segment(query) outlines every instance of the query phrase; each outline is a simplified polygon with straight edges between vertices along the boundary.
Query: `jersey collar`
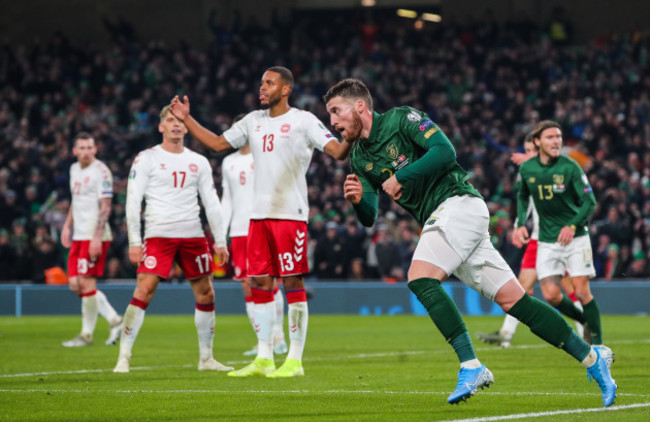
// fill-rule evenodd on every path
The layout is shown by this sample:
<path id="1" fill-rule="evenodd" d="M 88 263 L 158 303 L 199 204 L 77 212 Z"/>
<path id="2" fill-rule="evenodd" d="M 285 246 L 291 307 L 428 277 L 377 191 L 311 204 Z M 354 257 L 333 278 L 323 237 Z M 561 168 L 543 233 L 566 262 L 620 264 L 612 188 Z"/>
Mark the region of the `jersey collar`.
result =
<path id="1" fill-rule="evenodd" d="M 373 111 L 373 117 L 371 130 L 369 136 L 367 140 L 370 141 L 375 138 L 376 135 L 379 129 L 380 124 L 383 116 L 375 111 Z"/>

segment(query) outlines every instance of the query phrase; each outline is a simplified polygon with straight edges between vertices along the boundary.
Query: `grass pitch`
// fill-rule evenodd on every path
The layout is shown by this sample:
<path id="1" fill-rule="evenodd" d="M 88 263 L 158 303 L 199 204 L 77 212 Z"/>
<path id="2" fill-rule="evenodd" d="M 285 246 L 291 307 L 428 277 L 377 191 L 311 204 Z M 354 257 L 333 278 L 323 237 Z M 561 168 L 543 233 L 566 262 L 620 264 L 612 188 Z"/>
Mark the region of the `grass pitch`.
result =
<path id="1" fill-rule="evenodd" d="M 526 327 L 519 327 L 512 348 L 504 350 L 475 341 L 476 353 L 495 375 L 496 384 L 456 407 L 446 403 L 446 397 L 455 387 L 458 368 L 457 358 L 427 317 L 407 316 L 311 316 L 304 360 L 305 376 L 296 379 L 228 378 L 225 373 L 197 372 L 198 348 L 193 316 L 164 316 L 148 315 L 133 350 L 130 374 L 112 374 L 119 348 L 102 345 L 109 331 L 104 320 L 99 319 L 93 347 L 66 349 L 60 343 L 76 335 L 80 327 L 80 317 L 0 317 L 0 421 L 385 421 L 489 421 L 512 420 L 559 421 L 650 421 L 650 317 L 603 316 L 605 342 L 616 352 L 613 373 L 619 387 L 616 404 L 607 410 L 603 408 L 598 386 L 587 381 L 586 371 L 576 361 L 533 336 Z M 246 316 L 217 316 L 215 358 L 238 368 L 251 361 L 241 354 L 256 342 Z M 501 317 L 465 317 L 473 339 L 476 331 L 494 331 L 501 325 Z M 276 357 L 276 364 L 281 364 L 284 356 Z"/>

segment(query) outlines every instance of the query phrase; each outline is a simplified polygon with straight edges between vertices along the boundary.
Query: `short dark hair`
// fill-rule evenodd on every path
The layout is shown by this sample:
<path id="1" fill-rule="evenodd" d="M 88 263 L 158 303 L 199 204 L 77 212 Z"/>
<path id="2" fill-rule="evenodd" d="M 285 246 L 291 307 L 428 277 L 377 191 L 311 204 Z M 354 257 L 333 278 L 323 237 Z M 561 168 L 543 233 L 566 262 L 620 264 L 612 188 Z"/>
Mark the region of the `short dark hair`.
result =
<path id="1" fill-rule="evenodd" d="M 372 97 L 368 88 L 361 80 L 353 78 L 348 78 L 340 81 L 330 88 L 323 97 L 324 102 L 327 103 L 334 97 L 340 96 L 346 99 L 358 100 L 359 99 L 364 101 L 369 109 L 373 111 L 373 102 Z"/>
<path id="2" fill-rule="evenodd" d="M 535 127 L 531 133 L 532 137 L 535 139 L 540 139 L 541 137 L 542 132 L 550 128 L 556 128 L 561 130 L 561 128 L 560 124 L 554 121 L 550 120 L 546 120 L 539 122 Z"/>
<path id="3" fill-rule="evenodd" d="M 288 86 L 293 87 L 294 83 L 294 78 L 292 73 L 288 68 L 281 66 L 274 66 L 269 68 L 268 67 L 267 71 L 271 71 L 280 74 L 282 82 L 285 84 L 290 85 Z"/>
<path id="4" fill-rule="evenodd" d="M 75 136 L 73 141 L 73 145 L 76 145 L 78 139 L 89 139 L 94 141 L 94 140 L 93 136 L 90 133 L 83 131 L 81 132 L 80 132 Z"/>

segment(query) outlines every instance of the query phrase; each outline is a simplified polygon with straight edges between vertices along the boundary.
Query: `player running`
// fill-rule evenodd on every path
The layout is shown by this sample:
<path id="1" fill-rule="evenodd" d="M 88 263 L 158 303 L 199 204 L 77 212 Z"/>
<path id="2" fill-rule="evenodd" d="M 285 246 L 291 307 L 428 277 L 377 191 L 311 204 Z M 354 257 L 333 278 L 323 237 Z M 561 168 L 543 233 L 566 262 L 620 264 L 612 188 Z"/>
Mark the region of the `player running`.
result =
<path id="1" fill-rule="evenodd" d="M 617 388 L 611 376 L 605 357 L 581 339 L 558 313 L 548 305 L 526 294 L 505 261 L 491 244 L 488 231 L 489 213 L 486 204 L 478 192 L 467 180 L 467 175 L 457 162 L 455 151 L 448 138 L 426 114 L 409 107 L 398 107 L 381 114 L 374 112 L 370 92 L 361 80 L 345 79 L 331 87 L 324 97 L 332 124 L 345 140 L 354 144 L 351 154 L 351 167 L 354 173 L 348 176 L 344 184 L 344 197 L 353 204 L 356 215 L 363 225 L 372 227 L 378 212 L 378 190 L 381 189 L 412 215 L 423 229 L 408 272 L 408 286 L 427 310 L 434 323 L 458 356 L 461 366 L 456 387 L 447 399 L 451 405 L 466 400 L 482 388 L 494 382 L 493 374 L 476 356 L 468 331 L 457 307 L 440 284 L 452 273 L 470 287 L 500 305 L 502 309 L 528 326 L 534 334 L 571 355 L 587 369 L 589 375 L 597 380 L 605 407 L 614 403 Z"/>

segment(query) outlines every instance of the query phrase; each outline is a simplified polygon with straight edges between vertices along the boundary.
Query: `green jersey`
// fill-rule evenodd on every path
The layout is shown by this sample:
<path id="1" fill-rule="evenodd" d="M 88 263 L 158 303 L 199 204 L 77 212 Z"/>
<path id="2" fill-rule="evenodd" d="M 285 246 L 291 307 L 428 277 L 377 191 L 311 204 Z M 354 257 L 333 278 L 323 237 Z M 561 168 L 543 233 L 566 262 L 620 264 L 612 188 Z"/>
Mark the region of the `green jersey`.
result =
<path id="1" fill-rule="evenodd" d="M 539 156 L 527 160 L 520 166 L 519 177 L 521 184 L 518 194 L 518 227 L 525 223 L 529 200 L 532 197 L 539 216 L 539 241 L 555 243 L 563 227 L 572 225 L 575 229 L 575 237 L 588 234 L 587 222 L 596 207 L 596 200 L 586 175 L 575 161 L 565 156 L 561 156 L 545 165 L 541 163 Z"/>
<path id="2" fill-rule="evenodd" d="M 481 197 L 477 190 L 467 181 L 467 174 L 456 161 L 456 154 L 449 140 L 436 124 L 431 121 L 426 114 L 409 107 L 398 107 L 390 110 L 383 114 L 374 113 L 371 131 L 368 139 L 357 141 L 351 151 L 350 162 L 352 170 L 359 178 L 363 187 L 362 202 L 354 207 L 362 224 L 369 226 L 373 225 L 377 210 L 377 193 L 384 182 L 394 174 L 402 186 L 401 196 L 396 202 L 409 212 L 422 227 L 430 215 L 444 200 L 452 196 L 468 194 Z"/>

